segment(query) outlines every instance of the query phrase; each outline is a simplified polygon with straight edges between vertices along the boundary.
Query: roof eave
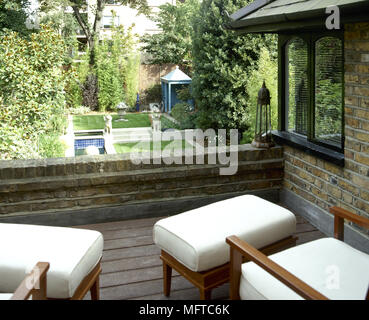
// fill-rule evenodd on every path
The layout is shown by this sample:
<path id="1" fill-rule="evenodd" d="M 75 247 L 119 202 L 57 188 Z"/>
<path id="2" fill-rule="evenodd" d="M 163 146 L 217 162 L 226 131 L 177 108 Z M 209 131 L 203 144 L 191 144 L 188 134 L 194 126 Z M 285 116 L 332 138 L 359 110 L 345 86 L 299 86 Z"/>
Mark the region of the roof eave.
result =
<path id="1" fill-rule="evenodd" d="M 302 29 L 311 28 L 325 28 L 325 22 L 328 15 L 321 9 L 317 9 L 303 12 L 298 12 L 287 14 L 281 14 L 277 15 L 260 17 L 251 19 L 238 20 L 232 21 L 228 24 L 230 29 L 235 31 L 240 34 L 247 33 L 276 33 L 298 28 Z M 368 15 L 366 13 L 369 8 L 369 1 L 367 2 L 362 2 L 354 4 L 344 5 L 340 7 L 341 17 L 341 24 L 353 22 L 365 21 L 369 21 Z"/>
<path id="2" fill-rule="evenodd" d="M 242 8 L 230 16 L 231 19 L 233 20 L 237 20 L 241 19 L 250 14 L 258 10 L 268 4 L 274 1 L 275 0 L 255 0 L 255 1 L 251 3 L 247 6 L 243 8 Z"/>
<path id="3" fill-rule="evenodd" d="M 192 81 L 191 77 L 190 79 L 182 80 L 178 80 L 166 79 L 162 77 L 161 76 L 161 81 L 168 83 L 174 84 L 179 83 L 177 84 L 184 83 L 182 84 L 191 83 Z"/>

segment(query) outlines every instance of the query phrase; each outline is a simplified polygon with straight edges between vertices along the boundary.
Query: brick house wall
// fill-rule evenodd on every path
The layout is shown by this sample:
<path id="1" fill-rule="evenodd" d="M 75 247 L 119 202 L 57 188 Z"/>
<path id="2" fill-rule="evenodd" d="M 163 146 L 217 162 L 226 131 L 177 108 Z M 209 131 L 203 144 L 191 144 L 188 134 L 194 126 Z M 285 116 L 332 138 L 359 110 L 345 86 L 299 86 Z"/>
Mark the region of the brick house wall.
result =
<path id="1" fill-rule="evenodd" d="M 343 168 L 288 146 L 284 146 L 285 172 L 283 185 L 285 190 L 291 191 L 311 205 L 326 212 L 330 206 L 336 205 L 365 216 L 369 218 L 369 23 L 345 24 L 344 40 L 345 54 L 345 153 L 345 164 Z M 366 230 L 360 230 L 362 234 L 369 234 Z"/>

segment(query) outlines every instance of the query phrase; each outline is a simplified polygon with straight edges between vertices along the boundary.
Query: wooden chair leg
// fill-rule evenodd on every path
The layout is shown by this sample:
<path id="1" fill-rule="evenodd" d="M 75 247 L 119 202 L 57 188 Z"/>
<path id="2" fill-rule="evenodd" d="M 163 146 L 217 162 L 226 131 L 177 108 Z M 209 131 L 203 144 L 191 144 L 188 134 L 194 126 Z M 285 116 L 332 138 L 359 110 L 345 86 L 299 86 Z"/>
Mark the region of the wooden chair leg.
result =
<path id="1" fill-rule="evenodd" d="M 100 290 L 99 279 L 99 275 L 96 280 L 90 289 L 91 296 L 91 300 L 100 300 Z"/>
<path id="2" fill-rule="evenodd" d="M 211 290 L 200 289 L 200 299 L 203 300 L 211 300 Z"/>
<path id="3" fill-rule="evenodd" d="M 163 287 L 164 295 L 168 297 L 170 295 L 171 287 L 172 269 L 170 266 L 163 261 Z"/>

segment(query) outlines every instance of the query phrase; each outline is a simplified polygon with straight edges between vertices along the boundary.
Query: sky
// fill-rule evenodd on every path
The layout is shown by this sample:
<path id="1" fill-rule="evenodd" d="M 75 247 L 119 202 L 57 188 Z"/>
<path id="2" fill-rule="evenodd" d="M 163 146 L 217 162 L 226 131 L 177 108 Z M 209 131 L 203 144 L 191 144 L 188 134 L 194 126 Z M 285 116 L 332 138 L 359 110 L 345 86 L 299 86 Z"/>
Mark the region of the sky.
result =
<path id="1" fill-rule="evenodd" d="M 35 13 L 35 11 L 38 7 L 38 0 L 30 0 L 30 3 L 29 12 L 34 13 Z"/>
<path id="2" fill-rule="evenodd" d="M 32 0 L 30 1 L 31 3 L 31 7 L 32 9 L 36 9 L 38 6 L 38 1 L 36 0 Z"/>

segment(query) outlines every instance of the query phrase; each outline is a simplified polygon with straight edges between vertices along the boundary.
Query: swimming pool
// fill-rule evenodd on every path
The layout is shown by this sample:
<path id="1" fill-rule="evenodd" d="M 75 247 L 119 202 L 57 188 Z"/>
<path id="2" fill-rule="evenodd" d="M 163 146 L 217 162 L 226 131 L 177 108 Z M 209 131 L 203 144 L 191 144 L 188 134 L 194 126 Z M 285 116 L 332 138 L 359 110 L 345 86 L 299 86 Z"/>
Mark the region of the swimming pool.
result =
<path id="1" fill-rule="evenodd" d="M 75 139 L 74 143 L 75 155 L 75 156 L 86 155 L 85 153 L 85 149 L 90 146 L 94 146 L 98 148 L 100 154 L 105 154 L 105 140 L 102 138 L 87 138 L 85 139 Z"/>

